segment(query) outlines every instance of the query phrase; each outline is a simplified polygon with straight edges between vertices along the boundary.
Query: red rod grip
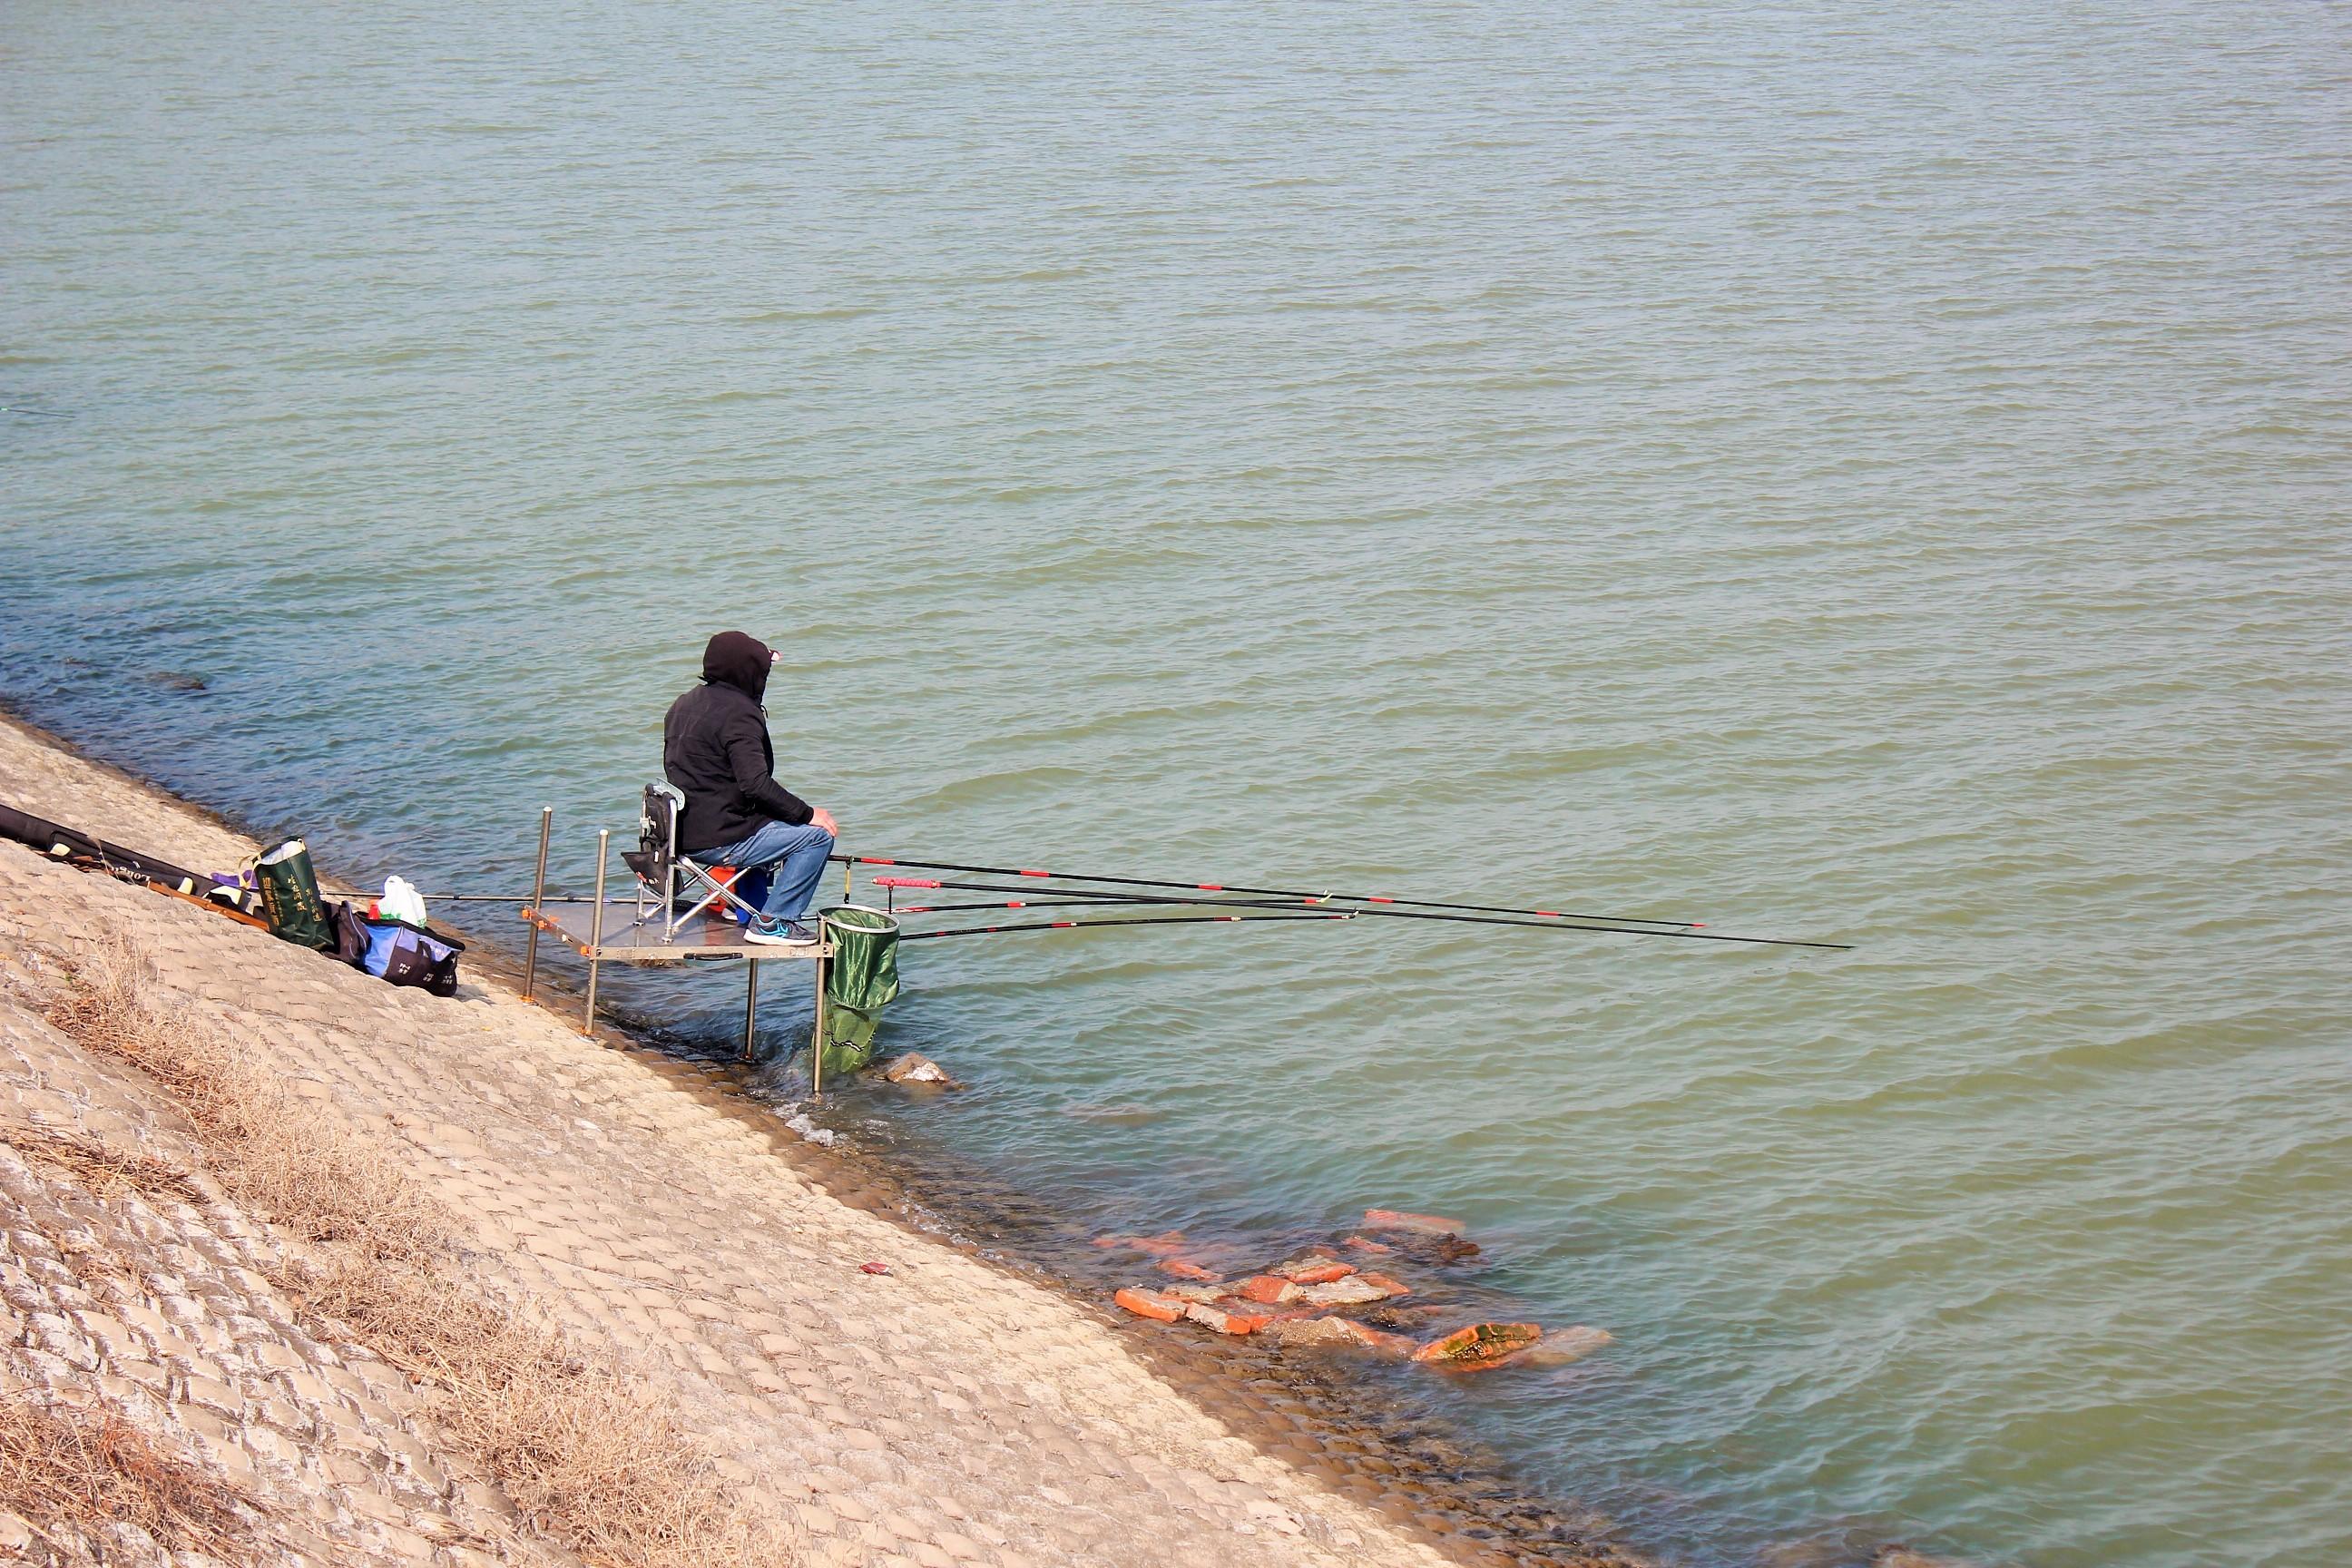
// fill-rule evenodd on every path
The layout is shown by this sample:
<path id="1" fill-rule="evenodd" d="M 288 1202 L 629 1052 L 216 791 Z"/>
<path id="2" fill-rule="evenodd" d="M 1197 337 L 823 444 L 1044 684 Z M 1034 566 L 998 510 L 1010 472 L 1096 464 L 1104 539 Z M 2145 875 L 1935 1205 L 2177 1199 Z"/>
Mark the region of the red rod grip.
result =
<path id="1" fill-rule="evenodd" d="M 1196 890 L 1212 891 L 1220 891 L 1226 890 L 1222 884 L 1196 884 Z"/>
<path id="2" fill-rule="evenodd" d="M 888 866 L 898 864 L 894 859 L 867 857 L 856 858 L 856 863 L 862 864 Z"/>
<path id="3" fill-rule="evenodd" d="M 1534 911 L 1537 915 L 1550 918 L 1563 918 L 1559 911 L 1555 911 L 1545 910 L 1538 910 Z"/>
<path id="4" fill-rule="evenodd" d="M 1058 921 L 1052 923 L 1052 929 L 1062 929 L 1074 927 L 1078 923 L 1073 921 Z"/>
<path id="5" fill-rule="evenodd" d="M 1396 902 L 1393 898 L 1380 896 L 1370 896 L 1364 900 L 1369 903 L 1386 904 Z"/>
<path id="6" fill-rule="evenodd" d="M 1054 874 L 1047 870 L 1022 868 L 1016 873 L 1024 877 L 1040 879 L 1050 879 Z"/>

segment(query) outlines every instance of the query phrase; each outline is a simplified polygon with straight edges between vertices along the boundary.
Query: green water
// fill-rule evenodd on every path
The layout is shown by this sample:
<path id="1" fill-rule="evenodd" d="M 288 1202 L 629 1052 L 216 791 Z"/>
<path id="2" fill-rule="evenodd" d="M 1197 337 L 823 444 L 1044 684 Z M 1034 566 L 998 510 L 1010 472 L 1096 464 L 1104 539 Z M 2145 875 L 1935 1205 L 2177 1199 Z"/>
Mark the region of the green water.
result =
<path id="1" fill-rule="evenodd" d="M 505 886 L 527 875 L 537 805 L 556 805 L 567 874 L 657 764 L 657 718 L 719 626 L 771 636 L 797 661 L 772 694 L 783 773 L 866 850 L 1633 910 L 1857 942 L 1846 956 L 1385 923 L 1167 930 L 924 943 L 887 1027 L 975 1086 L 921 1110 L 856 1102 L 852 1134 L 944 1148 L 1101 1222 L 1242 1233 L 1341 1220 L 1369 1202 L 1461 1214 L 1497 1260 L 1486 1283 L 1620 1343 L 1557 1380 L 1489 1378 L 1435 1396 L 1439 1413 L 1679 1561 L 1847 1563 L 1889 1538 L 1997 1563 L 2317 1567 L 2352 1557 L 2347 855 L 2352 28 L 2332 5 L 1213 6 L 107 7 L 17 0 L 0 15 L 0 693 L 92 749 L 261 823 L 300 827 L 335 865 Z M 725 1039 L 735 995 L 623 984 L 686 1038 Z"/>

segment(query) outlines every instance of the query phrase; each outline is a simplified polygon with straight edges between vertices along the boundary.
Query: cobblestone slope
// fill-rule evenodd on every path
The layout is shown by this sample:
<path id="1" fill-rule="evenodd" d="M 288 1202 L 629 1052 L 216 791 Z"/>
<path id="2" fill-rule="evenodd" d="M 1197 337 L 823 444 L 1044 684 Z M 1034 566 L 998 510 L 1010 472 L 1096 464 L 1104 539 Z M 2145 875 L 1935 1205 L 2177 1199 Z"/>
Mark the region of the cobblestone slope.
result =
<path id="1" fill-rule="evenodd" d="M 363 1137 L 383 1140 L 469 1226 L 478 1268 L 547 1303 L 583 1342 L 614 1349 L 669 1385 L 740 1483 L 782 1499 L 806 1531 L 811 1563 L 926 1564 L 1132 1563 L 1437 1565 L 1441 1553 L 1228 1432 L 1129 1353 L 1112 1327 L 1047 1289 L 832 1198 L 758 1131 L 664 1065 L 585 1039 L 556 1017 L 476 978 L 450 1001 L 399 990 L 195 908 L 0 847 L 0 977 L 20 994 L 55 983 L 45 963 L 127 939 L 152 967 L 161 1001 L 230 1030 Z M 6 1245 L 0 1380 L 110 1403 L 285 1510 L 282 1552 L 315 1560 L 557 1561 L 491 1489 L 443 1450 L 404 1379 L 360 1350 L 310 1341 L 263 1278 L 277 1240 L 226 1205 L 94 1194 L 69 1175 L 0 1148 Z M 122 1064 L 94 1058 L 22 1005 L 0 1005 L 0 1131 L 39 1126 L 195 1160 L 167 1099 Z M 239 839 L 169 801 L 0 724 L 0 798 L 195 866 L 226 866 L 250 850 Z M 136 1542 L 115 1542 L 104 1561 L 142 1562 Z M 887 1278 L 857 1270 L 869 1258 L 892 1260 Z"/>

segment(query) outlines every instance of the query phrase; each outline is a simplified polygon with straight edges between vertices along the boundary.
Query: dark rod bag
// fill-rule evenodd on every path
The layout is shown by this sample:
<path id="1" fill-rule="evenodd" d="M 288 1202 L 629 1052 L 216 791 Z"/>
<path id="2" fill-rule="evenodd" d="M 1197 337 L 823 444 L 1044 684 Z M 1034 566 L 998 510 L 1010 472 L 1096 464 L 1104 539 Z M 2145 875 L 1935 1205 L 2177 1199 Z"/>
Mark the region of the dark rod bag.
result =
<path id="1" fill-rule="evenodd" d="M 236 889 L 219 889 L 211 879 L 0 804 L 0 835 L 48 856 L 84 867 L 93 866 L 151 881 L 187 895 L 212 899 L 236 908 L 245 907 Z"/>

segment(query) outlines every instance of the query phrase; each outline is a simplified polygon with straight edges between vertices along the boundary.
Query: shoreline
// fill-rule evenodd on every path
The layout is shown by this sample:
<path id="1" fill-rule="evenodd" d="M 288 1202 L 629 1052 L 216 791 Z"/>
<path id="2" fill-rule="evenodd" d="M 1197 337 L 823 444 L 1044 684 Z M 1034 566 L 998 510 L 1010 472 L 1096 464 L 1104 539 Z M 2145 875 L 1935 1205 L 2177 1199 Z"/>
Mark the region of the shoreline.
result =
<path id="1" fill-rule="evenodd" d="M 1006 1276 L 1106 1333 L 1118 1359 L 1293 1476 L 1305 1496 L 1321 1492 L 1341 1508 L 1357 1509 L 1400 1550 L 1433 1553 L 1430 1561 L 1629 1564 L 1641 1560 L 1610 1542 L 1604 1521 L 1542 1496 L 1441 1437 L 1399 1429 L 1398 1415 L 1358 1379 L 1286 1358 L 1249 1342 L 1203 1342 L 1133 1321 L 1105 1305 L 1108 1291 L 1043 1258 L 968 1234 L 1017 1209 L 1049 1226 L 1056 1219 L 1051 1208 L 997 1183 L 979 1201 L 944 1202 L 881 1151 L 819 1148 L 791 1134 L 754 1082 L 759 1068 L 693 1059 L 647 1043 L 614 1021 L 601 1026 L 593 1042 L 543 1003 L 577 1000 L 567 976 L 541 972 L 542 1004 L 522 1005 L 511 987 L 521 965 L 497 934 L 448 922 L 467 938 L 467 986 L 502 994 L 501 1002 L 559 1024 L 582 1049 L 623 1058 L 699 1114 L 745 1135 L 805 1183 L 812 1200 L 889 1225 L 903 1254 L 934 1249 Z M 163 854 L 180 852 L 203 868 L 247 841 L 236 821 L 100 760 L 0 705 L 0 797 Z M 163 840 L 17 787 L 25 759 L 41 753 L 52 773 L 80 785 L 74 795 L 116 812 L 141 806 L 158 831 L 175 819 L 183 833 Z M 985 1373 L 983 1364 L 945 1368 L 967 1378 Z M 1139 1451 L 1154 1446 L 1152 1434 L 1129 1433 Z M 278 943 L 285 958 L 317 962 Z"/>

